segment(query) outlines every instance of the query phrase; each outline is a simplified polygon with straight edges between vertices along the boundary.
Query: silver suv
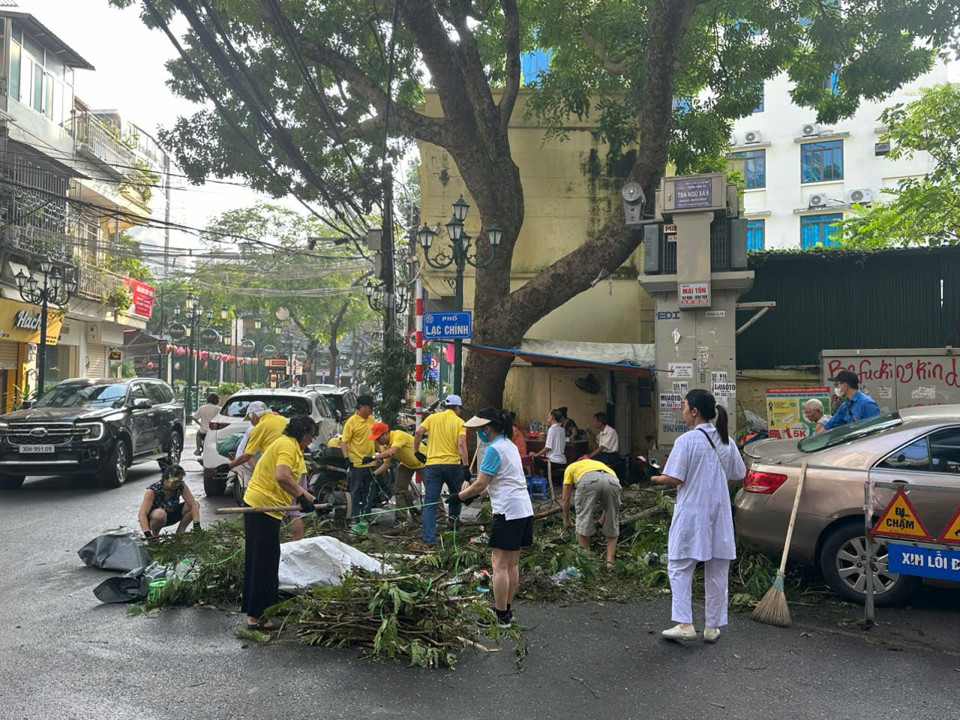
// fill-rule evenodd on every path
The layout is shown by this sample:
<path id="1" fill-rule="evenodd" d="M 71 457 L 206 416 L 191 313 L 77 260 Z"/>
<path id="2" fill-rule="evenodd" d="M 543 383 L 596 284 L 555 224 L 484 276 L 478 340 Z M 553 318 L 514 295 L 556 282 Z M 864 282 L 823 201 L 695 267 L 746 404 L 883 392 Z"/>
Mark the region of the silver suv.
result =
<path id="1" fill-rule="evenodd" d="M 280 389 L 262 388 L 241 390 L 230 397 L 221 408 L 220 413 L 212 419 L 203 446 L 202 461 L 204 480 L 204 489 L 207 496 L 221 496 L 225 493 L 228 477 L 221 467 L 230 461 L 218 452 L 217 443 L 228 435 L 245 432 L 251 425 L 245 418 L 247 406 L 254 401 L 264 402 L 270 410 L 289 418 L 299 415 L 310 415 L 317 423 L 321 432 L 309 447 L 313 451 L 338 434 L 338 428 L 329 405 L 321 394 L 308 388 L 292 388 Z"/>

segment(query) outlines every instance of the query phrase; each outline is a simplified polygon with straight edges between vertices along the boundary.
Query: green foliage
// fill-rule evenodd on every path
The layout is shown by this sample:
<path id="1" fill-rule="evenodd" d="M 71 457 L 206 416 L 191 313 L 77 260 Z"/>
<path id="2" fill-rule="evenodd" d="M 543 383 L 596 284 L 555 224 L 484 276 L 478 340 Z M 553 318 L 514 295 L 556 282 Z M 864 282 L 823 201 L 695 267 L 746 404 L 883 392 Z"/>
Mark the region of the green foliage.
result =
<path id="1" fill-rule="evenodd" d="M 113 307 L 116 311 L 121 312 L 129 309 L 132 305 L 132 296 L 130 290 L 124 285 L 119 285 L 104 297 L 104 303 Z"/>
<path id="2" fill-rule="evenodd" d="M 240 390 L 242 386 L 238 383 L 230 382 L 223 382 L 217 387 L 215 391 L 217 395 L 221 396 L 221 400 L 225 396 L 234 394 Z"/>
<path id="3" fill-rule="evenodd" d="M 382 399 L 377 408 L 377 413 L 381 420 L 392 427 L 396 427 L 403 400 L 411 388 L 416 359 L 415 352 L 402 340 L 396 338 L 386 347 L 378 346 L 369 352 L 365 366 L 365 375 L 367 383 L 381 392 Z"/>
<path id="4" fill-rule="evenodd" d="M 126 232 L 121 232 L 118 237 L 116 234 L 110 236 L 105 261 L 105 267 L 110 271 L 153 285 L 156 281 L 149 267 L 142 259 L 141 243 Z"/>
<path id="5" fill-rule="evenodd" d="M 960 88 L 954 85 L 945 85 L 922 90 L 918 99 L 908 104 L 901 103 L 885 110 L 880 121 L 889 128 L 881 139 L 890 142 L 889 159 L 914 159 L 918 153 L 929 153 L 935 161 L 933 168 L 923 176 L 900 179 L 895 189 L 883 189 L 887 202 L 877 201 L 868 209 L 859 207 L 859 212 L 840 226 L 839 239 L 846 246 L 867 249 L 914 245 L 929 246 L 952 245 L 960 242 L 960 207 L 956 200 L 960 192 Z"/>
<path id="6" fill-rule="evenodd" d="M 529 14 L 528 21 L 537 27 L 537 44 L 552 51 L 550 68 L 539 77 L 528 111 L 549 127 L 553 135 L 563 137 L 570 117 L 592 117 L 614 156 L 636 144 L 640 111 L 672 115 L 670 158 L 679 173 L 702 172 L 722 167 L 732 121 L 752 113 L 762 97 L 763 82 L 785 71 L 794 85 L 791 94 L 795 104 L 814 109 L 820 122 L 834 122 L 855 112 L 862 98 L 879 100 L 930 68 L 938 49 L 954 43 L 957 3 L 912 0 L 902 3 L 878 3 L 862 0 L 840 4 L 800 0 L 774 4 L 752 0 L 701 3 L 695 11 L 680 47 L 673 95 L 678 101 L 674 107 L 644 108 L 642 90 L 648 72 L 661 72 L 662 68 L 647 68 L 648 24 L 663 4 L 657 0 L 625 4 L 596 3 L 589 0 L 549 0 L 523 6 Z M 838 80 L 835 93 L 825 81 L 835 72 Z"/>

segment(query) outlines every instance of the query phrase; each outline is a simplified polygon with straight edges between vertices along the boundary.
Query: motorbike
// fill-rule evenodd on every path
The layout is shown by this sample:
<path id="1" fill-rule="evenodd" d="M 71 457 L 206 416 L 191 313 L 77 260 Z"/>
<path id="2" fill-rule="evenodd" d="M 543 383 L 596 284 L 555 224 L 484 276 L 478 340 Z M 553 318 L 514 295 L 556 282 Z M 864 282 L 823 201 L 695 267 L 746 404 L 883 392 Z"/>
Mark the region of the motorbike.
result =
<path id="1" fill-rule="evenodd" d="M 323 447 L 311 454 L 311 468 L 308 468 L 308 490 L 316 497 L 325 497 L 330 491 L 348 491 L 348 461 L 343 456 L 339 447 Z M 387 505 L 393 494 L 396 476 L 394 468 L 390 468 L 387 472 L 371 477 L 371 508 L 381 508 Z"/>

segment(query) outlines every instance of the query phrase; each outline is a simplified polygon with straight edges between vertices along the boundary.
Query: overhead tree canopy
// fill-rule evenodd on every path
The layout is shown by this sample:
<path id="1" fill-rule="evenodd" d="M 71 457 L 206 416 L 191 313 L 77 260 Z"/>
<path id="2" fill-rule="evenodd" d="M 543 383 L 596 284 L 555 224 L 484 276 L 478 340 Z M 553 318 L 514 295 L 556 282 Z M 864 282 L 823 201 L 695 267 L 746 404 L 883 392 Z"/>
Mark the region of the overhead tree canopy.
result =
<path id="1" fill-rule="evenodd" d="M 921 152 L 929 153 L 935 162 L 931 170 L 922 176 L 901 179 L 895 189 L 885 189 L 874 204 L 843 223 L 840 229 L 840 240 L 845 245 L 869 249 L 903 245 L 925 245 L 934 246 L 960 243 L 960 113 L 960 88 L 954 85 L 946 85 L 922 90 L 919 99 L 907 104 L 900 103 L 884 111 L 880 120 L 889 128 L 882 140 L 890 142 L 889 159 L 911 159 Z"/>
<path id="2" fill-rule="evenodd" d="M 599 3 L 592 0 L 450 0 L 140 0 L 147 24 L 163 26 L 178 10 L 189 22 L 183 59 L 170 64 L 174 91 L 207 107 L 161 134 L 181 165 L 194 178 L 239 174 L 259 189 L 279 195 L 293 189 L 302 198 L 337 210 L 340 222 L 353 229 L 378 201 L 377 180 L 387 129 L 394 140 L 387 155 L 397 156 L 404 141 L 418 140 L 443 147 L 455 162 L 481 216 L 480 251 L 487 252 L 486 228 L 495 222 L 503 229 L 502 246 L 491 264 L 478 271 L 473 339 L 480 344 L 513 347 L 536 321 L 589 287 L 596 276 L 619 269 L 640 242 L 615 212 L 594 236 L 511 292 L 510 277 L 513 250 L 524 219 L 523 190 L 507 132 L 521 83 L 520 53 L 538 47 L 552 50 L 551 67 L 538 83 L 531 107 L 558 134 L 568 114 L 595 116 L 614 154 L 636 144 L 636 160 L 629 174 L 651 196 L 670 158 L 681 172 L 717 168 L 727 143 L 731 121 L 751 113 L 758 103 L 762 81 L 784 71 L 794 83 L 793 100 L 814 109 L 821 121 L 852 115 L 862 98 L 878 99 L 930 68 L 938 49 L 954 41 L 960 15 L 960 0 L 849 1 L 838 3 L 810 0 L 642 0 L 632 3 Z M 499 404 L 509 360 L 471 355 L 466 369 L 464 394 L 469 405 Z M 427 117 L 419 110 L 426 76 L 437 93 L 444 117 Z M 123 7 L 139 0 L 110 0 Z"/>

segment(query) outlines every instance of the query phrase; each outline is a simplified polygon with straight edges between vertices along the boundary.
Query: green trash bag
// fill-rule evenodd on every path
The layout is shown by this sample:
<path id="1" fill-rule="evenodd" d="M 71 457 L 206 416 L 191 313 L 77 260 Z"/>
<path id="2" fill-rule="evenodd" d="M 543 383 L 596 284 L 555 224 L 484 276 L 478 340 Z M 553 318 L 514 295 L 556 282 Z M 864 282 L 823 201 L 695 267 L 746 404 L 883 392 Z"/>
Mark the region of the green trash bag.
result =
<path id="1" fill-rule="evenodd" d="M 243 437 L 243 433 L 234 433 L 236 434 L 231 434 L 219 440 L 216 445 L 217 451 L 220 455 L 225 457 L 234 454 Z"/>

